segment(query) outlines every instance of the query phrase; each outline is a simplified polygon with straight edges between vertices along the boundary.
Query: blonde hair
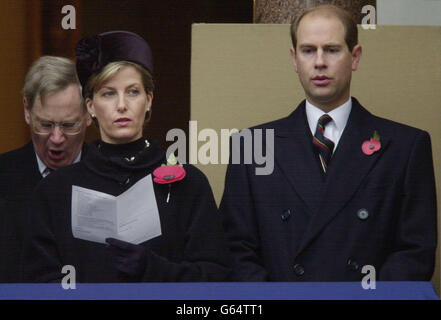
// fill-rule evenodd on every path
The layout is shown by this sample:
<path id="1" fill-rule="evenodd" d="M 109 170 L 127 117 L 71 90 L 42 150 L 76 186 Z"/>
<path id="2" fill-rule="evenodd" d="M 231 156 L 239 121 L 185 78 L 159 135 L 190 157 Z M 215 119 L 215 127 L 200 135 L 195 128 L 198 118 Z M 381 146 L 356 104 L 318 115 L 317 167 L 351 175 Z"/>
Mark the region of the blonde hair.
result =
<path id="1" fill-rule="evenodd" d="M 78 91 L 81 87 L 76 72 L 75 65 L 72 61 L 66 58 L 54 56 L 42 56 L 33 63 L 25 77 L 25 81 L 22 93 L 27 101 L 29 109 L 32 109 L 36 98 L 39 94 L 42 103 L 46 96 L 52 93 L 62 91 L 70 85 L 74 84 L 78 85 Z M 82 106 L 86 109 L 85 105 Z"/>
<path id="2" fill-rule="evenodd" d="M 107 81 L 111 78 L 119 71 L 124 67 L 131 66 L 135 68 L 139 73 L 141 77 L 146 94 L 153 93 L 154 89 L 154 84 L 152 76 L 146 69 L 139 65 L 139 64 L 127 61 L 117 61 L 108 64 L 98 73 L 95 74 L 90 77 L 84 89 L 84 97 L 86 98 L 93 99 L 94 92 L 95 92 Z"/>

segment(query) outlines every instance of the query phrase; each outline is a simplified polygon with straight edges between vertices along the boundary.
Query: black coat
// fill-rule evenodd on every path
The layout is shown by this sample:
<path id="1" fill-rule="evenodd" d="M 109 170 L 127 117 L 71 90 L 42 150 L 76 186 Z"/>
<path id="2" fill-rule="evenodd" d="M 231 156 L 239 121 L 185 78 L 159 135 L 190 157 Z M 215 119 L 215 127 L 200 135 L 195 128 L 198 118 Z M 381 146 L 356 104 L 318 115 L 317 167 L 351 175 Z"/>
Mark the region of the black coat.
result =
<path id="1" fill-rule="evenodd" d="M 28 219 L 28 205 L 30 196 L 35 187 L 42 178 L 39 169 L 32 141 L 21 148 L 0 155 L 0 258 L 0 282 L 6 282 L 7 283 L 20 281 L 20 258 L 25 229 Z M 82 152 L 83 157 L 86 151 L 86 146 L 84 146 Z"/>
<path id="2" fill-rule="evenodd" d="M 430 139 L 427 132 L 377 117 L 371 114 L 352 97 L 352 110 L 338 146 L 330 162 L 327 175 L 322 174 L 318 158 L 312 147 L 312 136 L 307 123 L 304 102 L 288 117 L 255 128 L 275 130 L 274 145 L 275 166 L 272 175 L 255 175 L 256 164 L 230 164 L 227 171 L 224 194 L 220 207 L 235 264 L 233 275 L 233 280 L 246 281 L 359 281 L 363 278 L 362 267 L 369 264 L 375 267 L 377 280 L 388 281 L 429 280 L 433 274 L 437 233 L 435 184 Z M 361 144 L 372 137 L 375 129 L 381 137 L 381 149 L 370 156 L 362 153 Z"/>
<path id="3" fill-rule="evenodd" d="M 21 250 L 27 213 L 27 208 L 28 200 L 33 189 L 42 178 L 39 170 L 32 142 L 21 148 L 0 155 L 0 260 L 0 282 L 19 282 L 19 267 Z"/>
<path id="4" fill-rule="evenodd" d="M 125 161 L 123 156 L 107 156 L 100 150 L 102 143 L 91 144 L 86 159 L 78 164 L 57 170 L 41 182 L 36 189 L 32 201 L 33 205 L 30 237 L 26 242 L 24 250 L 24 280 L 32 282 L 58 282 L 65 275 L 60 272 L 65 264 L 75 266 L 77 282 L 123 282 L 127 280 L 114 266 L 114 256 L 106 245 L 74 238 L 72 234 L 71 219 L 71 191 L 73 185 L 95 190 L 117 196 L 165 162 L 165 153 L 154 143 L 136 155 L 136 160 L 130 163 Z M 141 281 L 219 281 L 225 279 L 229 270 L 226 244 L 223 234 L 220 217 L 207 179 L 198 169 L 190 165 L 184 165 L 186 176 L 183 180 L 167 185 L 153 183 L 161 223 L 162 235 L 141 244 L 147 248 L 147 265 Z M 170 189 L 169 203 L 165 202 Z"/>

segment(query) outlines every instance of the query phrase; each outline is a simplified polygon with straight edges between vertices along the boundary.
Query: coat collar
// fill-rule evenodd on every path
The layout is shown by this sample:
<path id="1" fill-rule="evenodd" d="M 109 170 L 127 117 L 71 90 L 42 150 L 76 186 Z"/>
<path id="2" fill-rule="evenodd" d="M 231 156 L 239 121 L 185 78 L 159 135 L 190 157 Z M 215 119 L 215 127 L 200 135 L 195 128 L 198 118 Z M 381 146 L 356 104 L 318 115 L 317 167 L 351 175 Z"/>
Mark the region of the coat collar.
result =
<path id="1" fill-rule="evenodd" d="M 292 187 L 294 192 L 302 199 L 307 212 L 311 215 L 310 223 L 297 252 L 302 251 L 336 215 L 347 203 L 355 193 L 364 178 L 370 171 L 386 149 L 389 142 L 388 136 L 381 136 L 381 146 L 380 150 L 369 156 L 363 153 L 361 147 L 364 141 L 369 140 L 376 129 L 380 135 L 383 133 L 375 125 L 375 117 L 362 107 L 356 99 L 352 97 L 352 109 L 346 126 L 334 155 L 330 163 L 326 177 L 322 174 L 319 162 L 312 146 L 312 136 L 307 121 L 304 101 L 286 118 L 279 121 L 274 125 L 275 133 L 275 162 Z"/>
<path id="2" fill-rule="evenodd" d="M 33 145 L 33 141 L 31 139 L 24 147 L 23 149 L 27 155 L 27 158 L 33 160 L 30 160 L 30 174 L 32 171 L 32 175 L 28 178 L 32 180 L 38 181 L 42 179 L 42 176 L 39 169 L 36 152 Z"/>
<path id="3" fill-rule="evenodd" d="M 381 136 L 381 148 L 376 152 L 371 155 L 364 154 L 361 148 L 363 142 L 372 138 L 375 130 L 381 135 L 381 129 L 375 126 L 375 117 L 362 107 L 356 99 L 352 97 L 353 105 L 349 118 L 348 123 L 344 131 L 338 147 L 329 165 L 327 175 L 326 182 L 323 187 L 317 211 L 314 212 L 309 225 L 298 249 L 298 253 L 302 251 L 323 229 L 351 199 L 361 184 L 366 175 L 370 172 L 387 148 L 389 141 L 388 136 Z"/>
<path id="4" fill-rule="evenodd" d="M 147 145 L 144 138 L 130 145 L 119 145 L 114 148 L 108 146 L 104 146 L 100 140 L 95 141 L 89 146 L 87 154 L 84 160 L 84 164 L 92 171 L 101 176 L 106 177 L 119 183 L 126 181 L 131 176 L 139 172 L 153 171 L 157 167 L 161 165 L 165 160 L 165 154 L 159 146 L 157 142 L 149 139 Z"/>
<path id="5" fill-rule="evenodd" d="M 309 128 L 306 116 L 305 107 L 305 100 L 299 104 L 299 105 L 288 117 L 276 123 L 275 128 L 275 162 L 291 185 L 294 191 L 303 201 L 307 212 L 313 212 L 321 199 L 321 189 L 323 182 L 323 176 L 320 170 L 320 165 L 316 156 L 315 156 L 312 144 L 312 135 Z"/>

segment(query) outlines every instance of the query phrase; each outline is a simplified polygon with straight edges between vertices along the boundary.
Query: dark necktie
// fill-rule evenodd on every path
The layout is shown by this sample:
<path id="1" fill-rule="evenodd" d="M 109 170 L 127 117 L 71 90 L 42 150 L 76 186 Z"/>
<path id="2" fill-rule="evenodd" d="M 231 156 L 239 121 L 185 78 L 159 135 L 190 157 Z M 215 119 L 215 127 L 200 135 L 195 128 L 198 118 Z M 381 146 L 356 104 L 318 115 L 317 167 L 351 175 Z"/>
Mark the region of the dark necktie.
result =
<path id="1" fill-rule="evenodd" d="M 319 118 L 316 129 L 313 139 L 313 146 L 317 149 L 322 165 L 324 171 L 326 173 L 329 162 L 331 158 L 334 147 L 334 143 L 328 139 L 324 135 L 325 127 L 332 119 L 328 114 L 324 114 Z"/>

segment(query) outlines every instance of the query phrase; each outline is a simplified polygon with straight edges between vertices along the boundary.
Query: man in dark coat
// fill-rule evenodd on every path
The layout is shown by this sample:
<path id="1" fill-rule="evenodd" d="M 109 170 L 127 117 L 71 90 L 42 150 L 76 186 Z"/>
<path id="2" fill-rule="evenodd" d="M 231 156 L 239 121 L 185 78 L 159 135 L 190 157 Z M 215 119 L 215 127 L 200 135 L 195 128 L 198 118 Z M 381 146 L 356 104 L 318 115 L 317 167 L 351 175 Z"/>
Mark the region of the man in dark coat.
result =
<path id="1" fill-rule="evenodd" d="M 350 96 L 351 73 L 357 69 L 362 53 L 361 47 L 358 43 L 357 26 L 347 12 L 334 6 L 324 6 L 309 10 L 297 18 L 291 27 L 293 42 L 291 53 L 294 66 L 307 97 L 288 117 L 250 129 L 274 130 L 274 141 L 266 141 L 262 150 L 273 150 L 267 145 L 273 142 L 275 166 L 270 175 L 256 175 L 257 164 L 230 164 L 227 171 L 224 194 L 220 207 L 234 260 L 233 281 L 361 281 L 368 273 L 381 281 L 430 280 L 434 269 L 436 241 L 436 195 L 430 138 L 427 132 L 374 116 Z M 240 152 L 234 144 L 231 153 Z"/>
<path id="2" fill-rule="evenodd" d="M 28 200 L 34 188 L 40 180 L 54 170 L 79 161 L 83 153 L 83 145 L 86 129 L 91 121 L 83 103 L 74 63 L 68 59 L 59 57 L 45 56 L 34 62 L 26 76 L 23 91 L 23 99 L 25 119 L 30 128 L 31 141 L 21 148 L 0 155 L 0 282 L 20 282 L 20 255 L 27 219 L 27 210 Z"/>

